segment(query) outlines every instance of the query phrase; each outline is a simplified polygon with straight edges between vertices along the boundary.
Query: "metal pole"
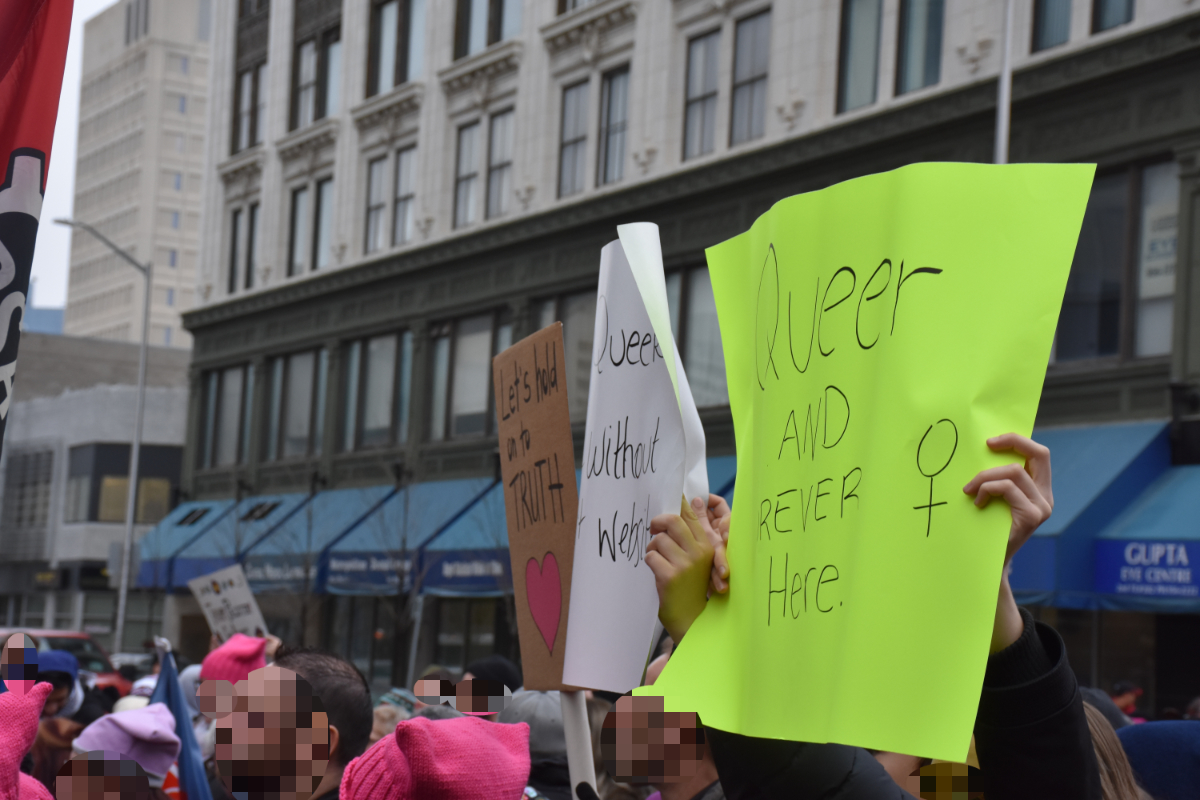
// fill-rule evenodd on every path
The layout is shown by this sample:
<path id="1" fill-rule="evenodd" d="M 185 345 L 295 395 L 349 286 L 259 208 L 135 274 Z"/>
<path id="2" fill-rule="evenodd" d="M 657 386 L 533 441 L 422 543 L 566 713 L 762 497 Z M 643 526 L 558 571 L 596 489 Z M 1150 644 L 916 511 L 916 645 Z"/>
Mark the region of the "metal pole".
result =
<path id="1" fill-rule="evenodd" d="M 1004 36 L 1003 36 L 1001 69 L 999 79 L 996 121 L 994 164 L 1008 164 L 1010 127 L 1012 70 L 1012 52 L 1013 0 L 1005 0 Z"/>
<path id="2" fill-rule="evenodd" d="M 152 264 L 143 265 L 88 224 L 68 219 L 55 219 L 56 223 L 83 230 L 96 238 L 142 273 L 144 280 L 143 319 L 139 354 L 138 387 L 135 414 L 135 425 L 130 458 L 130 475 L 126 506 L 126 526 L 124 538 L 116 624 L 113 646 L 114 652 L 122 652 L 126 612 L 136 507 L 137 483 L 144 415 L 148 339 L 152 280 Z"/>

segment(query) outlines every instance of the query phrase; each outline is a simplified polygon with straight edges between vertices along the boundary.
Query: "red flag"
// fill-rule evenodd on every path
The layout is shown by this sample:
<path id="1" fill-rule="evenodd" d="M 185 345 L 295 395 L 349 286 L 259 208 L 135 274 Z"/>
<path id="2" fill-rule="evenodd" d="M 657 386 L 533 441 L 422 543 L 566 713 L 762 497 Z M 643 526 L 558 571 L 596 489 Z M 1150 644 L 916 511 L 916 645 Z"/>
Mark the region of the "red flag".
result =
<path id="1" fill-rule="evenodd" d="M 59 100 L 72 17 L 73 0 L 0 0 L 0 174 L 4 175 L 0 187 L 0 448 L 10 407 L 19 340 L 19 322 L 23 318 Z"/>

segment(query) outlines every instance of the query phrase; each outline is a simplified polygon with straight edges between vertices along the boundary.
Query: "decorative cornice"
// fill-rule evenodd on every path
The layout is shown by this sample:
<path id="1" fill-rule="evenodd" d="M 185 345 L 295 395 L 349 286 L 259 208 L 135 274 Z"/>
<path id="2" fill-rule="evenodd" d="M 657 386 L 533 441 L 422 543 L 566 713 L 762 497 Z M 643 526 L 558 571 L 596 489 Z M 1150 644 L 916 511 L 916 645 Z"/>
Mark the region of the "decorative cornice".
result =
<path id="1" fill-rule="evenodd" d="M 263 149 L 261 145 L 257 145 L 235 155 L 217 166 L 218 175 L 227 186 L 240 182 L 247 182 L 256 178 L 261 174 L 264 161 Z"/>
<path id="2" fill-rule="evenodd" d="M 515 39 L 510 39 L 493 45 L 477 54 L 461 59 L 438 73 L 438 77 L 448 97 L 472 88 L 486 97 L 496 79 L 518 69 L 523 47 L 521 42 Z"/>
<path id="3" fill-rule="evenodd" d="M 345 290 L 440 266 L 460 259 L 490 256 L 501 248 L 518 246 L 602 220 L 631 218 L 649 209 L 755 181 L 776 182 L 781 172 L 851 156 L 886 140 L 906 140 L 994 114 L 996 97 L 995 80 L 986 80 L 932 96 L 734 156 L 569 204 L 558 206 L 499 225 L 384 256 L 350 267 L 283 284 L 277 289 L 236 298 L 183 314 L 186 329 L 192 331 L 313 300 Z M 1157 28 L 1022 69 L 1014 77 L 1014 97 L 1026 100 L 1048 96 L 1061 91 L 1075 92 L 1119 72 L 1156 65 L 1188 54 L 1200 60 L 1200 13 Z"/>
<path id="4" fill-rule="evenodd" d="M 389 128 L 398 128 L 400 119 L 405 115 L 418 111 L 423 100 L 424 84 L 419 82 L 408 82 L 387 93 L 373 97 L 351 110 L 351 116 L 360 132 L 382 125 Z"/>
<path id="5" fill-rule="evenodd" d="M 637 12 L 636 0 L 604 0 L 563 15 L 540 29 L 548 53 L 555 55 L 578 44 L 594 58 L 603 36 L 607 31 L 634 20 Z M 592 58 L 587 58 L 585 53 L 585 61 L 591 62 Z"/>
<path id="6" fill-rule="evenodd" d="M 292 133 L 277 141 L 276 148 L 282 161 L 287 162 L 298 160 L 307 156 L 311 159 L 321 150 L 336 141 L 339 124 L 338 118 L 327 117 Z"/>

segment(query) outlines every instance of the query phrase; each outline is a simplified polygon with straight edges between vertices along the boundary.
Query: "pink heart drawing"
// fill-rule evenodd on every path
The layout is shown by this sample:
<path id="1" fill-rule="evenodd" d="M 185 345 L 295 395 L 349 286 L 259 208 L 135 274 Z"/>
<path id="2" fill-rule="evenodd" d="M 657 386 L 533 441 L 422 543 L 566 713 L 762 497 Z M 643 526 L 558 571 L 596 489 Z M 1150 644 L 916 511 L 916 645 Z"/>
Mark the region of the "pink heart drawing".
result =
<path id="1" fill-rule="evenodd" d="M 526 592 L 530 610 L 535 623 L 551 653 L 555 645 L 561 616 L 562 592 L 559 569 L 555 555 L 551 552 L 546 552 L 540 567 L 536 558 L 530 558 L 526 566 Z"/>

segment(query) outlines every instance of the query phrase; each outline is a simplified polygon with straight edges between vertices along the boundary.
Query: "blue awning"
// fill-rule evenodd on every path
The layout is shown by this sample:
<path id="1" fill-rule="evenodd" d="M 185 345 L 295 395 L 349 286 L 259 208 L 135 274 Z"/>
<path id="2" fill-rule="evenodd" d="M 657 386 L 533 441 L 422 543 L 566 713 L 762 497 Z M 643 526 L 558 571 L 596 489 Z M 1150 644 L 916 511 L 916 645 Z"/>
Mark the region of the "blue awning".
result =
<path id="1" fill-rule="evenodd" d="M 142 537 L 138 544 L 140 564 L 135 582 L 136 588 L 165 588 L 168 580 L 168 562 L 182 550 L 220 522 L 233 507 L 234 501 L 230 500 L 191 501 L 180 504 L 153 528 Z"/>
<path id="2" fill-rule="evenodd" d="M 1055 505 L 1053 514 L 1014 557 L 1011 581 L 1018 602 L 1072 608 L 1096 608 L 1097 602 L 1093 588 L 1093 541 L 1098 532 L 1133 501 L 1171 465 L 1167 423 L 1155 421 L 1035 430 L 1032 438 L 1050 447 Z"/>
<path id="3" fill-rule="evenodd" d="M 439 534 L 463 509 L 489 490 L 496 483 L 486 477 L 410 484 L 394 494 L 376 510 L 333 541 L 319 559 L 317 590 L 340 594 L 396 594 L 407 585 L 411 556 L 431 539 Z"/>
<path id="4" fill-rule="evenodd" d="M 332 490 L 320 492 L 284 521 L 247 548 L 242 562 L 250 585 L 255 592 L 275 590 L 304 591 L 307 579 L 315 578 L 317 559 L 321 552 L 347 530 L 372 513 L 397 491 L 391 485 L 365 488 Z"/>
<path id="5" fill-rule="evenodd" d="M 446 596 L 499 596 L 512 593 L 512 586 L 503 483 L 494 482 L 491 488 L 470 504 L 421 549 L 416 562 L 422 593 Z"/>
<path id="6" fill-rule="evenodd" d="M 169 589 L 187 589 L 187 581 L 232 565 L 258 541 L 300 511 L 311 496 L 305 493 L 256 496 L 242 500 L 233 512 L 225 515 L 201 536 L 181 550 L 169 563 Z"/>
<path id="7" fill-rule="evenodd" d="M 1170 467 L 1122 513 L 1100 532 L 1095 541 L 1094 587 L 1101 609 L 1200 613 L 1200 564 L 1193 561 L 1200 558 L 1200 465 Z"/>

